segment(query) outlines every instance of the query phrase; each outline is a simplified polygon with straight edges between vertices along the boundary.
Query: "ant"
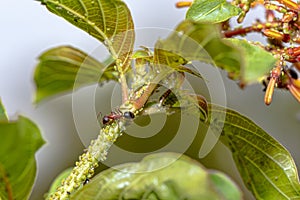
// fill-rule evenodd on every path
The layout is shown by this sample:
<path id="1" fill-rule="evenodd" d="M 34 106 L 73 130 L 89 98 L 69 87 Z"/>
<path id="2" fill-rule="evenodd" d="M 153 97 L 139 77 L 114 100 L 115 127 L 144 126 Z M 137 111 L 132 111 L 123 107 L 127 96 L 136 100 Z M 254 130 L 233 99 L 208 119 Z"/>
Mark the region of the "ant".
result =
<path id="1" fill-rule="evenodd" d="M 108 115 L 105 115 L 102 119 L 102 123 L 103 125 L 107 125 L 111 123 L 115 120 L 117 120 L 123 117 L 127 119 L 134 119 L 135 117 L 134 113 L 130 111 L 125 111 L 123 114 L 119 109 L 118 112 L 112 112 Z"/>

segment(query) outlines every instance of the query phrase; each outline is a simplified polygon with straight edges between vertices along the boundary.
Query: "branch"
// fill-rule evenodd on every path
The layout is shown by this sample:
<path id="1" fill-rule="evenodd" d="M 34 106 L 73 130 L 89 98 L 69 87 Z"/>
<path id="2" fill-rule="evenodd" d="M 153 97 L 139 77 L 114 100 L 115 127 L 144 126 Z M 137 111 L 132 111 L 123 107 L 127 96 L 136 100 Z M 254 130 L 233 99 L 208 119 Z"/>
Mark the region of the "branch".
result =
<path id="1" fill-rule="evenodd" d="M 92 141 L 86 152 L 81 155 L 78 162 L 76 162 L 76 166 L 73 169 L 70 175 L 62 182 L 61 186 L 56 189 L 56 192 L 52 193 L 48 200 L 62 200 L 69 199 L 70 194 L 78 189 L 83 182 L 87 179 L 91 178 L 94 174 L 94 169 L 98 166 L 98 162 L 106 160 L 106 157 L 109 149 L 116 140 L 122 133 L 125 129 L 124 124 L 120 121 L 116 121 L 113 123 L 108 125 L 101 129 L 98 138 Z"/>

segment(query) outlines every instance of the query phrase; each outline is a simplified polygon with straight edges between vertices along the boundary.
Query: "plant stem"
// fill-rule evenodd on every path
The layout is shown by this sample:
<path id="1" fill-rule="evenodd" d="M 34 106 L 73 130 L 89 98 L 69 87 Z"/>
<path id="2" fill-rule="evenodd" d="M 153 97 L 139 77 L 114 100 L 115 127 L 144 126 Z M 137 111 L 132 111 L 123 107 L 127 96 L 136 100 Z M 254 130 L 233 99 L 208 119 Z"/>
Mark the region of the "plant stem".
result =
<path id="1" fill-rule="evenodd" d="M 92 141 L 86 152 L 82 154 L 77 162 L 70 175 L 62 182 L 61 186 L 57 188 L 55 193 L 51 194 L 48 200 L 64 200 L 69 199 L 71 193 L 80 187 L 85 180 L 90 178 L 93 176 L 95 167 L 98 167 L 98 162 L 106 160 L 106 157 L 109 149 L 116 140 L 122 133 L 124 131 L 125 127 L 121 121 L 116 121 L 113 123 L 108 125 L 101 129 L 97 139 L 93 140 Z"/>
<path id="2" fill-rule="evenodd" d="M 125 103 L 128 99 L 128 87 L 126 78 L 124 74 L 120 74 L 120 76 L 119 81 L 121 85 L 122 99 L 122 103 Z"/>
<path id="3" fill-rule="evenodd" d="M 137 98 L 133 101 L 131 101 L 132 104 L 134 109 L 137 110 L 139 110 L 145 105 L 152 93 L 155 89 L 157 87 L 157 83 L 149 83 L 149 84 L 143 87 L 140 91 L 140 93 L 137 92 L 137 93 L 139 96 L 140 97 L 135 97 Z"/>
<path id="4" fill-rule="evenodd" d="M 246 35 L 247 33 L 254 32 L 260 32 L 265 29 L 268 29 L 280 27 L 283 24 L 280 22 L 273 21 L 275 22 L 261 23 L 257 23 L 251 26 L 242 28 L 238 28 L 233 30 L 224 31 L 224 36 L 228 38 L 239 35 Z"/>

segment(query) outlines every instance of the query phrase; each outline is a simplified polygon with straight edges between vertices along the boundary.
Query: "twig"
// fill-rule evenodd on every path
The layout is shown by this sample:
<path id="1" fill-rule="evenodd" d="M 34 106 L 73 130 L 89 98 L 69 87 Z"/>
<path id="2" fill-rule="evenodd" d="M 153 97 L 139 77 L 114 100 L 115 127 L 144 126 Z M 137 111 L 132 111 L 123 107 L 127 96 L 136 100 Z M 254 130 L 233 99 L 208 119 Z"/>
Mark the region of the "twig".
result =
<path id="1" fill-rule="evenodd" d="M 57 188 L 56 192 L 51 195 L 47 200 L 64 200 L 69 199 L 70 194 L 80 187 L 86 179 L 90 179 L 94 174 L 94 169 L 98 166 L 98 162 L 106 160 L 106 157 L 109 149 L 116 140 L 122 133 L 125 129 L 124 124 L 120 121 L 116 121 L 113 123 L 108 125 L 101 129 L 100 133 L 97 139 L 93 140 L 85 153 L 84 153 L 79 157 L 79 161 L 77 162 L 70 175 L 63 181 L 61 186 Z"/>

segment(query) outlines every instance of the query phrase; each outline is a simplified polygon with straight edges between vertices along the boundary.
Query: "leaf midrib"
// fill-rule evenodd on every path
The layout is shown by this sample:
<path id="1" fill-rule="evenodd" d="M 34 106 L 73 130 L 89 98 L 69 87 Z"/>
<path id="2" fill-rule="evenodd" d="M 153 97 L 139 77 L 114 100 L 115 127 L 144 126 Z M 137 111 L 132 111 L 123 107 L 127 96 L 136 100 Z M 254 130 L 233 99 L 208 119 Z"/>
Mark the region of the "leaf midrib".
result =
<path id="1" fill-rule="evenodd" d="M 202 15 L 202 18 L 205 17 L 211 13 L 212 13 L 218 9 L 218 8 L 222 6 L 222 3 L 215 6 L 215 7 Z M 223 1 L 223 3 L 224 3 L 224 2 Z"/>
<path id="2" fill-rule="evenodd" d="M 115 59 L 119 58 L 118 57 L 116 53 L 110 40 L 109 39 L 102 30 L 97 27 L 94 22 L 90 21 L 87 17 L 83 16 L 79 13 L 72 9 L 71 9 L 63 4 L 59 3 L 61 2 L 50 0 L 47 1 L 55 5 L 64 9 L 68 12 L 72 13 L 72 14 L 85 22 L 89 25 L 98 33 L 102 36 L 104 40 L 102 41 L 105 41 L 106 45 L 109 49 L 111 53 L 114 58 Z M 105 19 L 106 18 L 103 18 L 103 23 Z M 100 4 L 101 4 L 100 2 L 99 7 L 101 7 Z M 82 3 L 81 0 L 80 1 L 80 3 Z M 98 0 L 98 4 L 99 2 L 99 0 Z M 103 16 L 103 11 L 102 14 Z"/>

